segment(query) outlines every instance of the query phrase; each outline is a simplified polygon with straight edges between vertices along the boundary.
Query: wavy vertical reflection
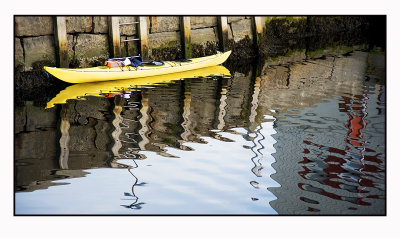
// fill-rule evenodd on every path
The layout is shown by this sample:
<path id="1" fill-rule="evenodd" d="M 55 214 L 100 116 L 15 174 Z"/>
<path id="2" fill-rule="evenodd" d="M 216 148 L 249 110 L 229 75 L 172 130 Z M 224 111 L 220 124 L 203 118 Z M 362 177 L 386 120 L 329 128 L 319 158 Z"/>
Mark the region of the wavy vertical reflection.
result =
<path id="1" fill-rule="evenodd" d="M 139 185 L 138 184 L 138 179 L 131 170 L 134 169 L 138 168 L 138 166 L 135 160 L 132 160 L 134 164 L 134 166 L 130 166 L 128 167 L 128 171 L 134 178 L 134 182 L 131 188 L 131 193 L 129 193 L 125 192 L 124 194 L 125 198 L 121 200 L 126 200 L 130 201 L 128 205 L 123 204 L 123 205 L 120 206 L 130 209 L 141 209 L 142 207 L 145 203 L 143 202 L 139 202 L 139 197 L 136 196 L 135 191 L 135 186 Z"/>
<path id="2" fill-rule="evenodd" d="M 276 120 L 275 116 L 264 115 L 262 122 L 256 122 L 257 111 L 259 107 L 259 99 L 260 93 L 262 93 L 260 85 L 261 79 L 260 77 L 255 77 L 252 91 L 250 107 L 250 112 L 248 118 L 248 130 L 247 137 L 252 143 L 250 149 L 254 155 L 251 157 L 251 161 L 254 165 L 251 170 L 255 177 L 250 183 L 253 188 L 258 191 L 258 194 L 251 197 L 252 201 L 256 202 L 262 199 L 266 199 L 268 203 L 269 203 L 277 198 L 268 190 L 268 196 L 259 194 L 260 192 L 264 192 L 268 189 L 269 190 L 273 187 L 279 187 L 279 184 L 271 177 L 276 172 L 271 165 L 275 162 L 275 158 L 271 155 L 275 152 L 274 146 L 277 142 L 272 136 L 277 133 L 274 128 L 274 124 Z"/>
<path id="3" fill-rule="evenodd" d="M 266 139 L 265 138 L 263 134 L 259 132 L 263 129 L 262 126 L 258 126 L 260 127 L 256 130 L 255 137 L 252 138 L 253 146 L 252 145 L 251 150 L 254 154 L 254 155 L 251 159 L 252 163 L 253 161 L 254 166 L 251 170 L 255 176 L 256 175 L 257 177 L 261 177 L 261 171 L 263 168 L 263 166 L 261 162 L 263 160 L 264 154 L 263 156 L 262 151 L 264 148 L 262 141 Z"/>
<path id="4" fill-rule="evenodd" d="M 122 146 L 122 144 L 120 140 L 120 136 L 122 132 L 120 124 L 123 120 L 121 115 L 122 109 L 122 104 L 123 102 L 120 97 L 115 97 L 114 100 L 114 107 L 112 111 L 114 115 L 114 120 L 113 118 L 112 125 L 114 126 L 114 130 L 111 134 L 112 137 L 114 141 L 114 143 L 111 150 L 113 154 L 114 158 L 119 158 L 119 151 Z"/>
<path id="5" fill-rule="evenodd" d="M 274 124 L 275 118 L 267 116 L 266 121 L 262 123 L 258 126 L 254 132 L 249 131 L 247 135 L 248 140 L 253 144 L 250 149 L 254 155 L 252 156 L 251 161 L 253 164 L 251 171 L 254 175 L 254 179 L 250 181 L 250 185 L 258 192 L 251 196 L 252 201 L 267 200 L 268 203 L 276 199 L 276 196 L 272 194 L 269 190 L 274 187 L 278 187 L 280 186 L 271 176 L 277 172 L 273 169 L 272 165 L 275 161 L 275 159 L 272 155 L 275 151 L 274 146 L 277 142 L 272 136 L 277 133 L 274 128 Z M 267 196 L 265 194 L 266 191 L 268 191 Z"/>
<path id="6" fill-rule="evenodd" d="M 59 164 L 61 169 L 68 169 L 69 148 L 70 135 L 69 134 L 70 124 L 69 119 L 70 115 L 70 111 L 67 105 L 62 105 L 61 107 L 61 111 L 60 115 L 61 119 L 60 127 L 61 137 L 59 141 L 60 143 L 60 151 Z"/>
<path id="7" fill-rule="evenodd" d="M 183 116 L 183 121 L 181 125 L 184 131 L 182 132 L 181 136 L 184 141 L 188 141 L 190 140 L 190 136 L 192 133 L 190 129 L 191 127 L 190 115 L 191 113 L 190 108 L 191 110 L 191 92 L 185 88 L 190 86 L 186 86 L 187 84 L 184 85 L 187 87 L 185 87 L 183 103 L 184 104 L 183 109 L 182 118 Z"/>
<path id="8" fill-rule="evenodd" d="M 249 120 L 250 124 L 250 128 L 252 128 L 255 121 L 257 115 L 257 111 L 259 98 L 260 91 L 261 79 L 260 77 L 256 77 L 254 85 L 254 90 L 251 105 Z"/>
<path id="9" fill-rule="evenodd" d="M 219 130 L 223 130 L 225 126 L 225 122 L 224 118 L 226 114 L 226 110 L 227 102 L 226 103 L 227 97 L 227 90 L 228 90 L 226 86 L 222 87 L 221 91 L 220 95 L 221 93 L 219 108 L 218 118 L 218 122 L 217 129 Z"/>
<path id="10" fill-rule="evenodd" d="M 141 139 L 138 144 L 141 151 L 142 150 L 146 150 L 146 145 L 150 143 L 149 142 L 148 134 L 150 130 L 150 128 L 149 124 L 151 120 L 151 117 L 149 116 L 150 110 L 149 103 L 148 94 L 146 91 L 142 91 L 141 107 L 140 112 L 140 117 L 139 121 L 141 128 L 139 131 L 139 134 Z"/>

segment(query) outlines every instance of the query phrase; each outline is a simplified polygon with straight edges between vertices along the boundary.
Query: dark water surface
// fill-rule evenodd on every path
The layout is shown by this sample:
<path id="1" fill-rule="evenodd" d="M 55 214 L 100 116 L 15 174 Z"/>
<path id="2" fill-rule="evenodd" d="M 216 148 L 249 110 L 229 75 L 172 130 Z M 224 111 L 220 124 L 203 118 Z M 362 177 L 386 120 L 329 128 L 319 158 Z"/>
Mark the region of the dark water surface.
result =
<path id="1" fill-rule="evenodd" d="M 228 66 L 231 76 L 194 77 L 181 80 L 170 79 L 163 83 L 136 87 L 86 93 L 70 86 L 63 91 L 72 99 L 46 107 L 27 100 L 15 109 L 15 214 L 290 214 L 310 215 L 327 214 L 351 215 L 355 214 L 386 215 L 386 177 L 385 118 L 386 112 L 385 57 L 383 52 L 354 51 L 348 54 L 323 54 L 323 57 L 304 60 L 295 53 L 290 57 L 280 57 L 247 71 Z"/>

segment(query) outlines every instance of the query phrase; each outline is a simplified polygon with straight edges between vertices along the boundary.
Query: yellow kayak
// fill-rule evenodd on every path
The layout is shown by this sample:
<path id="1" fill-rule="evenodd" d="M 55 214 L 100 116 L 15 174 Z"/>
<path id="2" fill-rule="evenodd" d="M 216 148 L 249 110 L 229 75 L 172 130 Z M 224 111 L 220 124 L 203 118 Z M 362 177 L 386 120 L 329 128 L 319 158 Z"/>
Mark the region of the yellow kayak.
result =
<path id="1" fill-rule="evenodd" d="M 227 60 L 231 53 L 231 51 L 223 53 L 218 53 L 214 55 L 198 58 L 194 58 L 187 62 L 171 61 L 163 61 L 163 66 L 140 66 L 136 67 L 130 66 L 118 67 L 110 68 L 106 66 L 102 66 L 87 68 L 74 69 L 50 67 L 43 67 L 46 71 L 61 80 L 70 83 L 82 83 L 113 80 L 138 78 L 182 72 L 213 66 L 221 64 Z"/>
<path id="2" fill-rule="evenodd" d="M 223 66 L 214 66 L 178 73 L 169 74 L 147 77 L 143 77 L 134 79 L 118 80 L 103 82 L 99 82 L 76 84 L 69 86 L 60 92 L 46 104 L 46 108 L 52 108 L 56 104 L 64 104 L 70 99 L 80 99 L 85 96 L 96 96 L 105 97 L 106 94 L 123 94 L 123 91 L 133 91 L 138 88 L 151 87 L 154 85 L 159 84 L 167 83 L 175 80 L 179 80 L 187 78 L 207 77 L 218 76 L 229 77 L 230 73 L 228 69 Z"/>

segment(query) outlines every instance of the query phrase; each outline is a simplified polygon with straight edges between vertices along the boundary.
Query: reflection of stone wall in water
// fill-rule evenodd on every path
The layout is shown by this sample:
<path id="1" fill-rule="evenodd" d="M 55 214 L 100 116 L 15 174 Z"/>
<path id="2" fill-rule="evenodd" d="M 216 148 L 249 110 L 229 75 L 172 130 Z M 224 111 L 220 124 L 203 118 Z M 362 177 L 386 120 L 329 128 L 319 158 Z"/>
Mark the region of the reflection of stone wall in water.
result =
<path id="1" fill-rule="evenodd" d="M 190 122 L 190 129 L 192 133 L 197 136 L 204 135 L 209 135 L 209 130 L 213 129 L 213 124 L 215 120 L 215 114 L 217 110 L 218 86 L 218 81 L 209 80 L 205 79 L 201 80 L 192 80 L 188 85 L 188 89 L 190 93 L 190 97 L 191 101 L 190 106 L 190 115 L 188 119 Z"/>
<path id="2" fill-rule="evenodd" d="M 380 199 L 376 200 L 358 196 L 357 191 L 353 186 L 365 189 L 364 185 L 350 183 L 342 184 L 340 188 L 334 187 L 342 181 L 335 179 L 327 180 L 343 165 L 331 164 L 325 161 L 336 158 L 339 162 L 342 156 L 357 156 L 358 149 L 354 148 L 352 153 L 339 150 L 353 146 L 346 143 L 346 135 L 343 131 L 344 124 L 321 119 L 321 123 L 326 124 L 318 130 L 318 122 L 307 122 L 307 114 L 302 111 L 308 108 L 308 112 L 319 105 L 319 103 L 325 102 L 325 108 L 330 98 L 335 99 L 344 94 L 354 98 L 365 93 L 363 83 L 367 70 L 367 61 L 369 54 L 365 52 L 355 52 L 347 57 L 329 57 L 324 60 L 310 60 L 306 62 L 282 66 L 264 67 L 261 86 L 262 95 L 259 99 L 259 110 L 261 115 L 270 114 L 269 109 L 278 110 L 276 126 L 277 134 L 273 137 L 278 141 L 275 145 L 277 151 L 274 155 L 276 162 L 272 165 L 277 172 L 271 177 L 282 186 L 277 188 L 269 188 L 278 198 L 271 202 L 271 206 L 280 214 L 326 214 L 336 214 L 345 207 L 349 209 L 346 214 L 379 214 L 384 212 L 384 200 Z M 320 147 L 327 145 L 333 146 L 334 149 L 315 148 L 316 145 L 311 144 L 307 140 L 318 141 Z M 383 192 L 377 188 L 369 188 L 372 197 L 376 195 L 383 196 Z M 315 155 L 314 149 L 326 151 L 326 154 Z M 374 125 L 379 123 L 379 118 L 368 118 L 374 121 Z M 333 110 L 340 111 L 339 105 L 333 104 Z M 316 163 L 309 168 L 305 168 L 306 163 Z M 374 156 L 385 152 L 377 150 Z M 342 119 L 345 123 L 347 119 L 344 113 Z M 320 113 L 327 118 L 329 113 Z M 376 179 L 378 185 L 384 181 Z M 371 137 L 369 142 L 377 140 Z M 327 170 L 335 168 L 334 172 Z M 313 155 L 317 157 L 314 162 Z M 312 128 L 308 132 L 306 128 Z M 376 134 L 378 139 L 380 134 Z M 360 177 L 360 181 L 364 178 Z"/>
<path id="3" fill-rule="evenodd" d="M 50 170 L 56 167 L 57 163 L 54 159 L 57 153 L 57 132 L 56 127 L 57 121 L 56 110 L 52 109 L 47 111 L 42 108 L 34 106 L 32 102 L 26 102 L 25 106 L 16 109 L 15 118 L 15 126 L 14 130 L 16 134 L 15 138 L 16 178 L 17 186 L 31 184 L 29 185 L 38 188 L 46 188 L 49 184 L 36 183 L 30 178 L 34 178 L 40 181 L 51 180 L 53 176 L 51 175 Z M 32 161 L 34 167 L 22 166 L 17 166 L 20 164 L 30 163 Z M 17 187 L 17 190 L 25 188 Z"/>
<path id="4" fill-rule="evenodd" d="M 363 76 L 367 68 L 367 59 L 368 53 L 360 52 L 354 52 L 351 57 L 329 57 L 319 60 L 310 60 L 303 62 L 269 66 L 269 64 L 265 65 L 261 77 L 261 89 L 262 93 L 259 99 L 259 115 L 266 114 L 270 114 L 269 109 L 273 108 L 275 110 L 286 113 L 288 108 L 295 109 L 300 109 L 312 106 L 323 101 L 322 97 L 326 97 L 326 92 L 329 92 L 332 96 L 336 93 L 344 90 L 354 94 L 360 93 L 352 90 L 361 90 L 361 81 L 357 79 Z"/>
<path id="5" fill-rule="evenodd" d="M 108 111 L 110 106 L 107 100 L 90 96 L 86 101 L 73 101 L 63 105 L 64 108 L 60 110 L 61 106 L 50 109 L 35 106 L 30 102 L 26 102 L 24 106 L 17 109 L 22 112 L 15 115 L 16 119 L 15 136 L 15 154 L 16 164 L 22 163 L 31 163 L 36 167 L 26 166 L 17 166 L 17 186 L 24 187 L 26 186 L 35 188 L 41 184 L 44 180 L 57 180 L 72 176 L 83 176 L 87 173 L 78 170 L 89 168 L 105 167 L 105 162 L 109 155 L 107 147 L 111 140 L 109 135 L 110 125 L 107 121 L 107 113 L 102 113 L 99 111 Z M 68 131 L 70 139 L 68 149 L 69 155 L 66 162 L 69 170 L 77 172 L 69 172 L 57 171 L 61 168 L 60 151 L 62 132 L 60 132 L 60 118 L 63 110 L 69 110 L 69 116 L 68 120 L 70 125 Z M 44 182 L 48 186 L 52 184 Z M 36 186 L 34 181 L 38 181 Z"/>
<path id="6" fill-rule="evenodd" d="M 224 79 L 226 91 L 225 103 L 226 115 L 220 118 L 221 102 L 221 87 L 218 80 L 206 79 L 191 79 L 164 86 L 147 89 L 139 94 L 131 95 L 130 99 L 115 100 L 97 97 L 88 97 L 84 100 L 72 100 L 63 105 L 58 105 L 51 109 L 35 106 L 30 102 L 26 102 L 25 106 L 17 107 L 15 116 L 16 150 L 16 164 L 31 160 L 40 160 L 42 167 L 33 169 L 29 166 L 18 166 L 18 186 L 28 186 L 35 181 L 57 180 L 57 176 L 50 171 L 57 171 L 61 168 L 63 163 L 66 169 L 73 171 L 90 168 L 105 167 L 109 159 L 114 156 L 112 149 L 116 142 L 111 135 L 115 130 L 120 129 L 119 139 L 122 146 L 117 150 L 119 158 L 137 158 L 139 148 L 157 152 L 165 156 L 170 156 L 162 151 L 165 146 L 186 149 L 182 145 L 184 136 L 189 141 L 201 142 L 201 136 L 214 136 L 210 129 L 216 129 L 219 123 L 225 125 L 224 129 L 228 129 L 233 126 L 244 126 L 246 119 L 246 109 L 248 102 L 251 79 L 251 73 L 247 76 L 238 73 L 234 79 Z M 67 158 L 62 162 L 60 158 L 61 138 L 65 132 L 61 131 L 60 126 L 61 116 L 67 110 L 69 126 L 67 130 L 69 138 L 67 146 L 68 154 Z M 118 129 L 112 123 L 116 116 L 113 110 L 114 106 L 122 106 L 120 114 L 122 119 Z M 183 126 L 185 109 L 188 126 Z M 139 133 L 146 126 L 144 135 Z M 39 171 L 33 175 L 28 171 Z M 143 106 L 147 107 L 146 111 L 141 110 Z"/>
<path id="7" fill-rule="evenodd" d="M 239 73 L 235 73 L 233 79 L 228 79 L 227 88 L 229 88 L 227 95 L 226 104 L 227 102 L 226 110 L 226 114 L 224 118 L 227 128 L 238 127 L 245 127 L 248 120 L 249 115 L 251 97 L 252 89 L 252 73 L 251 71 L 246 75 Z"/>
<path id="8" fill-rule="evenodd" d="M 181 100 L 181 87 L 180 83 L 170 85 L 169 87 L 161 87 L 153 89 L 148 90 L 149 103 L 148 104 L 151 109 L 150 116 L 153 120 L 150 122 L 149 127 L 152 128 L 150 135 L 150 141 L 154 141 L 157 145 L 159 144 L 164 145 L 158 148 L 162 149 L 163 146 L 171 146 L 176 147 L 179 139 L 178 135 L 180 134 L 181 130 L 179 123 L 181 123 L 181 113 L 183 106 Z"/>

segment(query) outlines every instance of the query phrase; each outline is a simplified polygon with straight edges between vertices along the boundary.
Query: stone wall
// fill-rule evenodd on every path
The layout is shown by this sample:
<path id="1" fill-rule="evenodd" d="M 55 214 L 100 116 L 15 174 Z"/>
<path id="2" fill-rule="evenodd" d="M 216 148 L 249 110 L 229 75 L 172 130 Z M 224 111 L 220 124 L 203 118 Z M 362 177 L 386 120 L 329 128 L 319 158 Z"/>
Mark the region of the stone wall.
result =
<path id="1" fill-rule="evenodd" d="M 315 51 L 329 47 L 340 46 L 346 46 L 359 45 L 369 41 L 366 37 L 369 29 L 369 19 L 365 16 L 291 16 L 287 17 L 281 16 L 279 17 L 267 17 L 265 21 L 265 39 L 262 39 L 260 50 L 260 54 L 271 57 L 282 56 L 286 56 L 292 52 L 305 49 L 308 51 Z"/>
<path id="2" fill-rule="evenodd" d="M 56 58 L 54 34 L 54 16 L 15 16 L 15 42 L 15 67 L 20 71 L 30 71 L 34 69 L 35 64 L 52 66 L 56 66 Z M 68 60 L 71 67 L 86 67 L 102 64 L 110 55 L 107 16 L 67 16 L 66 21 L 68 45 Z M 151 59 L 161 60 L 183 58 L 180 36 L 180 21 L 179 16 L 151 16 L 147 18 L 148 26 L 149 55 Z M 191 20 L 191 39 L 194 58 L 216 53 L 218 45 L 217 16 L 193 16 Z M 248 36 L 252 40 L 251 27 L 251 18 L 244 16 L 230 16 L 228 20 L 229 39 L 236 43 Z M 125 25 L 120 27 L 121 39 L 137 38 L 137 25 Z M 138 55 L 138 43 L 135 41 L 121 44 L 123 55 Z M 136 22 L 136 16 L 120 16 L 120 22 Z"/>
<path id="3" fill-rule="evenodd" d="M 252 25 L 252 16 L 228 16 L 228 46 L 233 52 L 229 60 L 249 59 L 258 55 L 263 56 L 272 56 L 285 55 L 289 51 L 311 47 L 313 51 L 324 48 L 333 42 L 359 44 L 363 42 L 371 24 L 377 20 L 363 16 L 294 16 L 284 17 L 264 16 L 260 18 L 264 27 L 262 38 L 253 40 Z M 54 36 L 54 16 L 15 16 L 15 68 L 19 71 L 30 71 L 43 65 L 55 66 L 56 62 Z M 100 65 L 110 56 L 108 25 L 107 16 L 67 16 L 66 21 L 68 44 L 68 55 L 69 67 L 84 67 Z M 149 53 L 150 59 L 159 60 L 171 60 L 183 57 L 179 16 L 147 16 Z M 190 20 L 193 57 L 199 57 L 216 53 L 219 48 L 218 25 L 218 16 L 192 16 Z M 136 25 L 125 25 L 120 27 L 121 39 L 138 38 Z M 121 44 L 123 56 L 138 55 L 138 41 Z M 132 22 L 136 21 L 137 16 L 119 16 L 121 23 Z M 258 52 L 254 45 L 256 40 L 259 47 Z"/>
<path id="4" fill-rule="evenodd" d="M 33 69 L 35 63 L 39 63 L 51 66 L 55 66 L 56 62 L 54 34 L 54 22 L 52 16 L 16 16 L 14 20 L 15 26 L 15 67 L 23 71 L 28 71 Z M 68 16 L 66 21 L 68 44 L 68 58 L 71 63 L 78 60 L 82 64 L 87 64 L 92 63 L 98 58 L 105 58 L 109 56 L 108 41 L 108 27 L 106 17 L 88 16 Z"/>

